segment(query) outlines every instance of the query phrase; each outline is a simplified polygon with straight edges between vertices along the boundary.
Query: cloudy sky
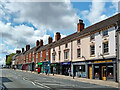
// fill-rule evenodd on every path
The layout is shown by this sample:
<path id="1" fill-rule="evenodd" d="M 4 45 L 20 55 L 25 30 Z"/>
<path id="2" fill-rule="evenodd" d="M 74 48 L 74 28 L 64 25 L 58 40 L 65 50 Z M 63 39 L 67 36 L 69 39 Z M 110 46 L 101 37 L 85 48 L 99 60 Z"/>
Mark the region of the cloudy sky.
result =
<path id="1" fill-rule="evenodd" d="M 64 37 L 75 32 L 76 32 L 76 26 L 78 22 L 79 19 L 83 19 L 84 23 L 85 23 L 85 27 L 87 27 L 95 23 L 114 15 L 118 12 L 118 1 L 120 0 L 108 0 L 108 2 L 105 2 L 105 0 L 95 0 L 89 0 L 89 3 L 88 0 L 74 0 L 77 2 L 73 2 L 73 0 L 61 0 L 61 2 L 58 0 L 60 2 L 56 2 L 53 0 L 48 2 L 45 0 L 46 2 L 41 2 L 42 0 L 32 0 L 13 0 L 11 3 L 11 0 L 1 0 L 0 3 L 0 43 L 0 64 L 5 63 L 5 57 L 7 54 L 14 53 L 17 49 L 26 48 L 24 47 L 28 44 L 30 44 L 32 48 L 33 46 L 34 48 L 36 40 L 44 39 L 43 40 L 45 45 L 46 44 L 47 44 L 48 37 L 51 36 L 52 36 L 54 40 L 54 36 L 56 32 L 60 32 L 62 36 L 63 37 Z"/>

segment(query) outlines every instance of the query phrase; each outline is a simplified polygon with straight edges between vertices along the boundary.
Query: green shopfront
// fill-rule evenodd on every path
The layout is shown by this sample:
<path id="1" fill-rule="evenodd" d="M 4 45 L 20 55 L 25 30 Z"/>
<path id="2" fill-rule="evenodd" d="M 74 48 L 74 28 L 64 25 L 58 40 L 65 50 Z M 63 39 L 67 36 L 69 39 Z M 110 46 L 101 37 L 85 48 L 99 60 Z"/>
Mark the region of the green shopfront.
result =
<path id="1" fill-rule="evenodd" d="M 41 73 L 46 73 L 47 70 L 49 74 L 50 72 L 50 61 L 45 61 L 47 62 L 42 62 L 38 63 L 38 72 Z"/>

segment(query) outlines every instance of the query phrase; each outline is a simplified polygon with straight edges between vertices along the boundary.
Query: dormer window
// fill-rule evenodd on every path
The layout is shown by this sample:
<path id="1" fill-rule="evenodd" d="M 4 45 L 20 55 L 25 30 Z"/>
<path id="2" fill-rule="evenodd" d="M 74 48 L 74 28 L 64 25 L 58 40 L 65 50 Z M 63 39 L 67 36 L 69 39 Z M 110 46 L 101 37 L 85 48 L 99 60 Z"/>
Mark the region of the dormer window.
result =
<path id="1" fill-rule="evenodd" d="M 108 36 L 108 30 L 104 30 L 106 31 L 103 31 L 103 36 Z"/>
<path id="2" fill-rule="evenodd" d="M 95 38 L 95 34 L 93 34 L 90 36 L 90 40 L 94 40 Z"/>

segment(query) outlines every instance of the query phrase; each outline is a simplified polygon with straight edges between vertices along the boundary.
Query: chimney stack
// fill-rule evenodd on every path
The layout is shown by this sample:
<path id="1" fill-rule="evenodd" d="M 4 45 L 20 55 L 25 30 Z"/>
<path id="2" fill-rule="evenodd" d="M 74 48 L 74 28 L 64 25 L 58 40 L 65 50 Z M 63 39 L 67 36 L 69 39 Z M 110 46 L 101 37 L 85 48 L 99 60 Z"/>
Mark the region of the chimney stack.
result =
<path id="1" fill-rule="evenodd" d="M 30 45 L 26 45 L 26 51 L 28 51 L 30 49 Z"/>
<path id="2" fill-rule="evenodd" d="M 43 40 L 40 40 L 40 46 L 43 46 Z"/>
<path id="3" fill-rule="evenodd" d="M 21 53 L 21 51 L 20 49 L 18 53 Z"/>
<path id="4" fill-rule="evenodd" d="M 24 52 L 24 48 L 22 48 L 22 52 Z"/>
<path id="5" fill-rule="evenodd" d="M 19 50 L 16 50 L 16 54 L 20 53 L 19 52 Z"/>
<path id="6" fill-rule="evenodd" d="M 39 46 L 39 40 L 37 40 L 36 43 L 36 47 Z"/>
<path id="7" fill-rule="evenodd" d="M 57 41 L 61 39 L 61 36 L 59 32 L 57 32 L 55 36 L 55 41 Z"/>
<path id="8" fill-rule="evenodd" d="M 77 25 L 77 32 L 79 32 L 83 30 L 84 29 L 84 25 L 83 20 L 79 19 L 79 23 Z"/>
<path id="9" fill-rule="evenodd" d="M 21 50 L 16 50 L 16 54 L 17 54 L 21 53 Z"/>
<path id="10" fill-rule="evenodd" d="M 49 37 L 48 40 L 48 44 L 52 43 L 52 39 L 53 41 L 52 37 Z"/>

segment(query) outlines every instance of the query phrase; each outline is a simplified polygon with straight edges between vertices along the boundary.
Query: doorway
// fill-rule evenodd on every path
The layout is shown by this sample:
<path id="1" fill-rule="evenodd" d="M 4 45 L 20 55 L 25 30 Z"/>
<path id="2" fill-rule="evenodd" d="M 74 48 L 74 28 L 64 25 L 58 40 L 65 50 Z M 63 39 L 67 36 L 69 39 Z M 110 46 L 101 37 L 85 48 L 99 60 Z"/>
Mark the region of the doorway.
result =
<path id="1" fill-rule="evenodd" d="M 102 80 L 106 80 L 106 66 L 102 66 Z"/>
<path id="2" fill-rule="evenodd" d="M 92 66 L 90 66 L 89 69 L 89 79 L 92 79 Z"/>

